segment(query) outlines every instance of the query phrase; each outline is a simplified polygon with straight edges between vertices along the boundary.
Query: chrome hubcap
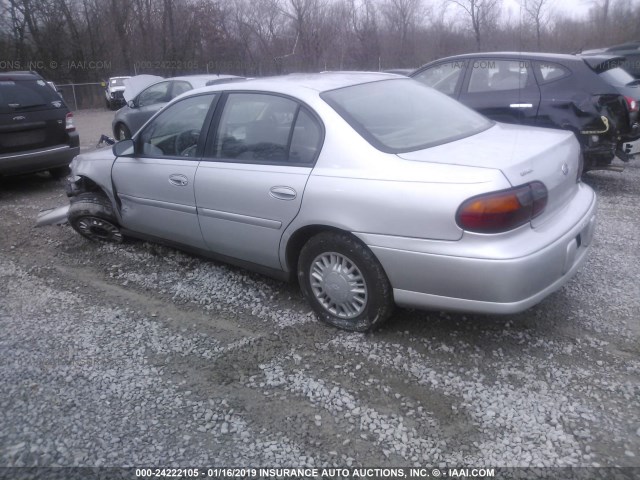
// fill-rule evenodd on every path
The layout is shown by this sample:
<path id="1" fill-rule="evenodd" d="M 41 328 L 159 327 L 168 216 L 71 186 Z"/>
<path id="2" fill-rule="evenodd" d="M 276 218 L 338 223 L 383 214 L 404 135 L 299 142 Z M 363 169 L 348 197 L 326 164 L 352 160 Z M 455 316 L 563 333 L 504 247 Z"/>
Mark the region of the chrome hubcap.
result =
<path id="1" fill-rule="evenodd" d="M 82 234 L 91 239 L 105 241 L 121 242 L 123 238 L 119 228 L 106 220 L 96 217 L 91 217 L 87 216 L 80 219 L 77 223 L 77 228 Z"/>
<path id="2" fill-rule="evenodd" d="M 316 299 L 328 312 L 340 318 L 351 319 L 361 314 L 366 307 L 368 295 L 366 283 L 362 274 L 355 264 L 349 259 L 343 255 L 335 252 L 327 252 L 316 257 L 311 264 L 310 275 L 311 288 Z"/>

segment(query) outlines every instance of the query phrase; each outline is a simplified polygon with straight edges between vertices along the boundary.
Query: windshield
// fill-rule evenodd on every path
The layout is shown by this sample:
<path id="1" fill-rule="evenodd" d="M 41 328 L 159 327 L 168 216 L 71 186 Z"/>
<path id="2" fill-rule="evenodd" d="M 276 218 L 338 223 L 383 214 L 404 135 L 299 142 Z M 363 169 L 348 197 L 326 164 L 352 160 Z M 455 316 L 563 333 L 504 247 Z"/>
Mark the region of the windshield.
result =
<path id="1" fill-rule="evenodd" d="M 637 81 L 636 79 L 624 69 L 620 67 L 616 67 L 605 71 L 599 74 L 603 78 L 611 85 L 624 86 Z"/>
<path id="2" fill-rule="evenodd" d="M 37 109 L 58 108 L 62 101 L 61 97 L 43 80 L 0 80 L 0 112 L 5 113 L 31 109 Z"/>
<path id="3" fill-rule="evenodd" d="M 493 125 L 491 121 L 445 95 L 410 79 L 393 79 L 352 86 L 322 93 L 321 97 L 328 103 L 359 133 L 377 149 L 390 153 L 398 153 L 417 150 L 457 140 L 483 131 Z"/>

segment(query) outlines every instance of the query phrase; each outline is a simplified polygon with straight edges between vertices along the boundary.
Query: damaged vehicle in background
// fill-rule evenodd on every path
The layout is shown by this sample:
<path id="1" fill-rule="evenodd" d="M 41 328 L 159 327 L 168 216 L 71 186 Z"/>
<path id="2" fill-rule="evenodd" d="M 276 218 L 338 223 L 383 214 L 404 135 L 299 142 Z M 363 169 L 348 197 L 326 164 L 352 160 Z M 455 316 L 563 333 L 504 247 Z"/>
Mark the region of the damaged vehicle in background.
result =
<path id="1" fill-rule="evenodd" d="M 195 75 L 175 77 L 166 79 L 157 76 L 145 75 L 133 77 L 125 82 L 124 98 L 127 102 L 124 107 L 117 111 L 112 122 L 112 128 L 115 139 L 119 140 L 128 139 L 150 118 L 171 100 L 183 93 L 193 89 L 215 84 L 239 80 L 243 80 L 245 78 L 232 75 L 208 75 Z"/>
<path id="2" fill-rule="evenodd" d="M 623 167 L 611 164 L 616 156 L 626 162 L 631 158 L 625 151 L 625 144 L 640 137 L 640 131 L 634 122 L 631 101 L 598 75 L 618 66 L 616 62 L 620 58 L 610 55 L 583 57 L 572 55 L 537 53 L 484 52 L 450 57 L 432 62 L 419 69 L 411 75 L 415 80 L 443 92 L 488 117 L 500 122 L 522 124 L 569 130 L 574 132 L 581 145 L 585 163 L 584 170 L 610 170 L 621 171 Z"/>
<path id="3" fill-rule="evenodd" d="M 115 144 L 112 149 L 81 155 L 74 160 L 68 186 L 70 204 L 39 215 L 37 225 L 68 221 L 77 232 L 91 240 L 119 242 L 128 235 L 175 246 L 284 279 L 296 280 L 319 319 L 337 327 L 358 332 L 374 329 L 391 316 L 394 305 L 498 314 L 517 313 L 534 305 L 566 283 L 584 263 L 595 228 L 596 197 L 592 189 L 580 181 L 582 164 L 579 144 L 571 132 L 496 123 L 436 91 L 410 79 L 391 74 L 351 73 L 292 75 L 216 85 L 185 94 L 165 107 L 132 138 Z"/>
<path id="4" fill-rule="evenodd" d="M 132 77 L 126 76 L 121 76 L 117 77 L 112 77 L 107 80 L 105 87 L 105 102 L 108 109 L 114 110 L 124 105 L 125 103 L 123 94 L 125 89 L 125 81 Z"/>
<path id="5" fill-rule="evenodd" d="M 640 41 L 635 41 L 609 47 L 582 51 L 581 54 L 586 56 L 607 54 L 625 57 L 620 66 L 637 79 L 640 79 Z"/>

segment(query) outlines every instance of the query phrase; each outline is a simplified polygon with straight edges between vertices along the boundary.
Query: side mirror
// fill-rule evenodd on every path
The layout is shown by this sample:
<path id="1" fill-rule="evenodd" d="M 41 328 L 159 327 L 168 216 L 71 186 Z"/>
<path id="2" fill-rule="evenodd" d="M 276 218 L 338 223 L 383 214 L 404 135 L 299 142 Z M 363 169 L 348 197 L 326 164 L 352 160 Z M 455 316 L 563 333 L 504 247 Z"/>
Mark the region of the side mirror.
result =
<path id="1" fill-rule="evenodd" d="M 112 148 L 113 154 L 117 157 L 130 157 L 134 156 L 135 152 L 135 142 L 131 139 L 125 139 L 115 144 Z"/>
<path id="2" fill-rule="evenodd" d="M 137 108 L 136 104 L 134 100 L 129 100 L 127 103 L 128 107 L 133 109 Z"/>

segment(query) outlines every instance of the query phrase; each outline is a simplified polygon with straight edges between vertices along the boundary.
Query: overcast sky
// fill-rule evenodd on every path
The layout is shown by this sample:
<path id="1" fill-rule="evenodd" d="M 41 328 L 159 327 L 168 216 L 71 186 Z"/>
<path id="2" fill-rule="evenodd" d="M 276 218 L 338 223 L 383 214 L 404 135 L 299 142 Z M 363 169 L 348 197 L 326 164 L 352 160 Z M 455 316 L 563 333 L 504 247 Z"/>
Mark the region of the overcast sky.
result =
<path id="1" fill-rule="evenodd" d="M 596 3 L 594 0 L 550 0 L 549 4 L 550 8 L 564 15 L 578 19 L 586 17 L 590 8 Z M 503 0 L 503 4 L 505 8 L 511 8 L 515 16 L 520 9 L 519 5 L 524 0 Z"/>

